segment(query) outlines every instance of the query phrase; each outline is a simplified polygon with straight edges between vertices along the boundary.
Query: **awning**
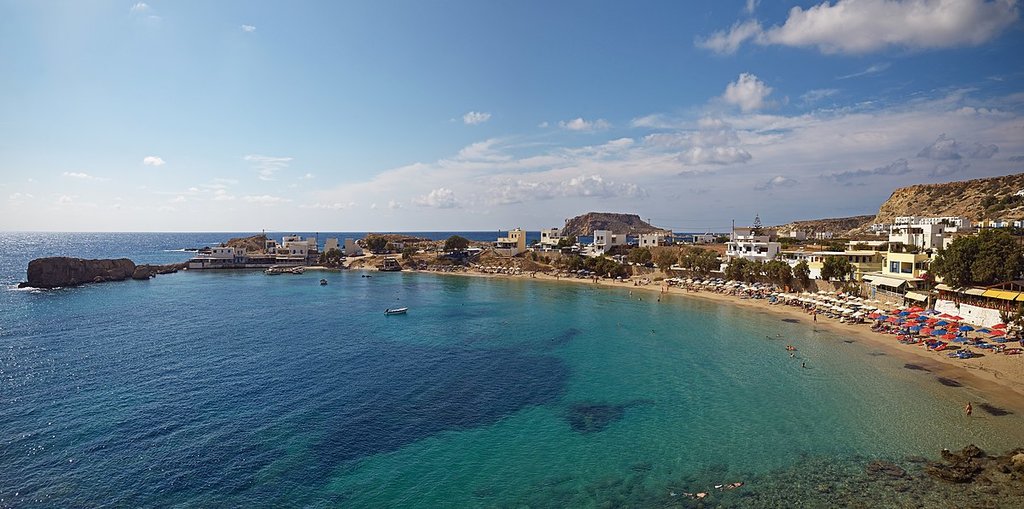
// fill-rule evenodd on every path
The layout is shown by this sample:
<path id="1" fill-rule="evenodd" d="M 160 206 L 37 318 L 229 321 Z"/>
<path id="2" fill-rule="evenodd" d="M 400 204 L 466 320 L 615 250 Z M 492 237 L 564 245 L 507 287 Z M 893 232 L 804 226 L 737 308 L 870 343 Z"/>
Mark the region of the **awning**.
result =
<path id="1" fill-rule="evenodd" d="M 968 288 L 964 293 L 968 295 L 977 296 L 983 296 L 986 290 L 982 288 Z"/>
<path id="2" fill-rule="evenodd" d="M 927 295 L 915 292 L 910 291 L 905 294 L 905 297 L 914 300 L 919 301 L 923 301 L 921 302 L 927 301 L 928 297 Z"/>
<path id="3" fill-rule="evenodd" d="M 988 298 L 994 298 L 1004 300 L 1012 301 L 1016 299 L 1020 294 L 1020 292 L 1015 292 L 1003 290 L 989 289 L 984 292 L 982 296 Z"/>
<path id="4" fill-rule="evenodd" d="M 935 286 L 936 289 L 942 291 L 949 291 L 953 292 L 957 291 L 957 290 L 943 283 L 940 283 Z"/>
<path id="5" fill-rule="evenodd" d="M 894 288 L 898 288 L 907 283 L 907 281 L 901 279 L 891 278 L 880 276 L 871 276 L 870 284 L 874 286 L 881 286 L 879 285 L 888 286 Z"/>

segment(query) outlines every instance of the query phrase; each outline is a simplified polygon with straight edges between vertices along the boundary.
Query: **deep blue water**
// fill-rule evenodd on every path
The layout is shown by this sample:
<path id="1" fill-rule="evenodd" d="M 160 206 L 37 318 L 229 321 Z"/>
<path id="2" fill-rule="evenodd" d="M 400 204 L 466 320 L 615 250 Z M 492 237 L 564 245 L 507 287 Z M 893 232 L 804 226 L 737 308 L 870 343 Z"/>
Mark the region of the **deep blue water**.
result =
<path id="1" fill-rule="evenodd" d="M 282 507 L 454 507 L 507 506 L 562 507 L 670 505 L 669 489 L 695 489 L 727 480 L 746 479 L 750 490 L 775 489 L 772 472 L 813 456 L 861 469 L 849 458 L 927 454 L 972 442 L 995 450 L 1021 444 L 1022 419 L 1017 415 L 964 422 L 960 408 L 967 389 L 946 387 L 865 346 L 749 310 L 680 298 L 657 302 L 652 294 L 632 295 L 624 288 L 406 273 L 315 272 L 269 277 L 257 271 L 191 271 L 154 278 L 47 291 L 4 289 L 0 300 L 0 507 Z M 219 242 L 237 234 L 0 234 L 0 273 L 8 284 L 23 279 L 28 259 L 39 256 L 128 257 L 138 262 L 165 263 L 189 257 L 176 249 Z M 800 348 L 801 360 L 791 359 L 765 332 L 780 333 Z M 410 306 L 408 316 L 383 316 L 383 308 Z M 743 502 L 739 491 L 717 499 L 726 506 Z"/>

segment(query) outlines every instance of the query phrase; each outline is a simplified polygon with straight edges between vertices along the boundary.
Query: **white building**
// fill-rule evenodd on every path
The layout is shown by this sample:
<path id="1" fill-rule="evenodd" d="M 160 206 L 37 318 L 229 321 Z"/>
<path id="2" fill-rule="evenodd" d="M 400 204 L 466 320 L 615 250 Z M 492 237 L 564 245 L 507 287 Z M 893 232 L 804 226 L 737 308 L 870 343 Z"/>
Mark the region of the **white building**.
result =
<path id="1" fill-rule="evenodd" d="M 732 233 L 731 239 L 727 244 L 726 255 L 729 259 L 740 258 L 755 261 L 765 262 L 775 259 L 781 251 L 781 243 L 774 241 L 772 232 L 756 234 L 752 228 L 735 228 Z"/>
<path id="2" fill-rule="evenodd" d="M 364 252 L 362 248 L 351 238 L 345 238 L 344 243 L 344 247 L 343 252 L 347 257 L 352 256 L 363 256 Z"/>
<path id="3" fill-rule="evenodd" d="M 799 241 L 803 241 L 807 239 L 807 232 L 803 230 L 792 230 L 788 232 L 787 231 L 786 236 Z"/>
<path id="4" fill-rule="evenodd" d="M 711 233 L 706 233 L 704 234 L 697 234 L 693 235 L 693 244 L 711 244 L 717 242 L 717 236 Z"/>
<path id="5" fill-rule="evenodd" d="M 546 229 L 541 229 L 540 234 L 540 242 L 541 248 L 546 250 L 555 248 L 562 238 L 560 228 L 548 228 Z"/>
<path id="6" fill-rule="evenodd" d="M 193 269 L 219 268 L 236 264 L 245 264 L 248 260 L 245 247 L 230 247 L 220 246 L 211 248 L 209 253 L 199 253 L 189 261 L 188 268 Z"/>
<path id="7" fill-rule="evenodd" d="M 930 217 L 908 216 L 897 216 L 894 221 L 894 225 L 943 225 L 949 227 L 953 227 L 957 229 L 964 229 L 972 227 L 970 219 L 962 216 L 940 216 Z"/>
<path id="8" fill-rule="evenodd" d="M 593 242 L 587 254 L 590 256 L 600 256 L 606 254 L 612 247 L 626 244 L 626 234 L 615 234 L 608 230 L 593 230 Z"/>
<path id="9" fill-rule="evenodd" d="M 913 246 L 923 249 L 937 249 L 943 246 L 943 242 L 945 227 L 941 224 L 936 224 L 896 224 L 892 225 L 889 236 L 889 240 L 890 244 L 897 243 L 909 246 Z"/>
<path id="10" fill-rule="evenodd" d="M 835 233 L 831 232 L 815 232 L 814 234 L 814 238 L 818 240 L 829 240 L 833 239 Z"/>
<path id="11" fill-rule="evenodd" d="M 637 242 L 638 247 L 642 247 L 650 248 L 668 244 L 668 238 L 670 238 L 670 234 L 667 235 L 662 233 L 646 233 L 638 235 Z"/>
<path id="12" fill-rule="evenodd" d="M 339 243 L 337 238 L 328 238 L 325 242 L 324 248 L 324 252 L 330 251 L 332 249 L 337 249 L 340 251 Z"/>

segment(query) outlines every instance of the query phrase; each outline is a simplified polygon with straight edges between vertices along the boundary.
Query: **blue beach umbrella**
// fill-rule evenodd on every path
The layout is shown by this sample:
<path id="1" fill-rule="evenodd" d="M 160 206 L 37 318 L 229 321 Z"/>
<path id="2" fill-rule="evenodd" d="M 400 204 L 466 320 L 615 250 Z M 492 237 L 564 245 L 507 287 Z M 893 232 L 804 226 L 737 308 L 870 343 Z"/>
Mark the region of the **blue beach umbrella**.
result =
<path id="1" fill-rule="evenodd" d="M 907 311 L 903 311 L 899 313 L 898 314 L 898 315 L 904 317 L 909 315 L 910 313 Z"/>
<path id="2" fill-rule="evenodd" d="M 950 323 L 944 320 L 941 320 L 935 323 L 936 326 L 944 326 L 949 324 Z"/>
<path id="3" fill-rule="evenodd" d="M 922 327 L 918 326 L 912 326 L 907 329 L 911 332 L 916 333 L 920 331 Z"/>
<path id="4" fill-rule="evenodd" d="M 931 334 L 931 335 L 936 336 L 941 336 L 947 334 L 947 331 L 943 330 L 934 330 Z"/>
<path id="5" fill-rule="evenodd" d="M 987 333 L 991 332 L 990 329 L 984 328 L 976 329 L 976 332 L 983 333 Z"/>
<path id="6" fill-rule="evenodd" d="M 959 331 L 967 332 L 976 330 L 974 328 L 968 325 L 963 325 L 958 328 Z"/>
<path id="7" fill-rule="evenodd" d="M 915 320 L 921 322 L 926 321 L 929 319 L 925 316 L 918 316 Z"/>

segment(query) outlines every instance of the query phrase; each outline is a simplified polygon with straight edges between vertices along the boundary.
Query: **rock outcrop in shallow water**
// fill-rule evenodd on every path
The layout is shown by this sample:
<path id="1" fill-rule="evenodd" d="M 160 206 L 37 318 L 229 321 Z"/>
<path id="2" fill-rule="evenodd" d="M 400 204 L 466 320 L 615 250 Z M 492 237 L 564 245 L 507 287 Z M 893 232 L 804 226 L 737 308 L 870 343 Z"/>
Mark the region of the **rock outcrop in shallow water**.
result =
<path id="1" fill-rule="evenodd" d="M 159 274 L 174 272 L 183 268 L 185 264 L 159 265 L 136 265 L 131 259 L 86 259 L 67 257 L 36 258 L 29 263 L 27 273 L 28 281 L 21 283 L 19 287 L 41 288 L 46 289 L 110 281 L 122 281 L 130 278 L 137 279 L 147 279 Z"/>

